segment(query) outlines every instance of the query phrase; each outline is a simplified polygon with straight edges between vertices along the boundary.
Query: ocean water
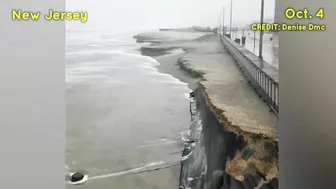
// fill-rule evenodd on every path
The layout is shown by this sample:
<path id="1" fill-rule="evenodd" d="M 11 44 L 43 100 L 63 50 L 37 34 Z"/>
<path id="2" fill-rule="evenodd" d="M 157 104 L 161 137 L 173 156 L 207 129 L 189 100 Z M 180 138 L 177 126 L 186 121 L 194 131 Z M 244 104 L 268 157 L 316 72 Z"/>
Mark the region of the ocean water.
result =
<path id="1" fill-rule="evenodd" d="M 67 90 L 66 94 L 67 104 L 66 110 L 67 124 L 66 171 L 81 171 L 89 175 L 89 179 L 84 185 L 67 185 L 67 188 L 93 189 L 130 189 L 134 188 L 141 189 L 168 189 L 177 188 L 180 169 L 179 164 L 183 147 L 183 141 L 179 138 L 180 133 L 188 130 L 190 123 L 189 103 L 188 94 L 190 90 L 187 85 L 169 75 L 158 72 L 156 67 L 160 64 L 153 58 L 140 55 L 138 49 L 142 44 L 136 44 L 132 37 L 135 33 L 114 34 L 110 32 L 98 31 L 66 31 L 66 74 Z"/>

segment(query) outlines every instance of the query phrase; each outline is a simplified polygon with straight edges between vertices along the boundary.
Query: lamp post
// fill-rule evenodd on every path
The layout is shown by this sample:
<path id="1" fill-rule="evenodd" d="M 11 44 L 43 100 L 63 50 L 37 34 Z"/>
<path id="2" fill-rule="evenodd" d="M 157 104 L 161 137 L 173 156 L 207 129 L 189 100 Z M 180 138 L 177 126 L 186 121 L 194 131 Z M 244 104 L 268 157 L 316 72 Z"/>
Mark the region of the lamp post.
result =
<path id="1" fill-rule="evenodd" d="M 218 22 L 218 32 L 220 32 L 221 23 L 220 22 L 220 14 L 217 19 L 219 20 L 217 20 Z"/>
<path id="2" fill-rule="evenodd" d="M 253 31 L 254 35 L 254 44 L 253 53 L 255 53 L 255 39 L 256 41 L 255 37 L 256 31 Z"/>
<path id="3" fill-rule="evenodd" d="M 230 33 L 230 37 L 231 39 L 232 31 L 232 10 L 233 4 L 232 0 L 231 0 L 230 7 L 230 31 L 229 35 Z"/>
<path id="4" fill-rule="evenodd" d="M 262 55 L 263 41 L 263 32 L 264 31 L 260 30 L 260 34 L 259 47 L 259 58 L 263 59 Z M 261 11 L 260 24 L 263 24 L 264 20 L 263 22 L 264 16 L 264 0 L 261 0 Z"/>
<path id="5" fill-rule="evenodd" d="M 222 22 L 223 26 L 223 37 L 225 34 L 225 24 L 224 26 L 225 22 L 225 5 L 223 8 L 223 24 Z"/>
<path id="6" fill-rule="evenodd" d="M 219 31 L 221 31 L 222 23 L 222 17 L 221 12 L 220 10 L 219 19 Z"/>

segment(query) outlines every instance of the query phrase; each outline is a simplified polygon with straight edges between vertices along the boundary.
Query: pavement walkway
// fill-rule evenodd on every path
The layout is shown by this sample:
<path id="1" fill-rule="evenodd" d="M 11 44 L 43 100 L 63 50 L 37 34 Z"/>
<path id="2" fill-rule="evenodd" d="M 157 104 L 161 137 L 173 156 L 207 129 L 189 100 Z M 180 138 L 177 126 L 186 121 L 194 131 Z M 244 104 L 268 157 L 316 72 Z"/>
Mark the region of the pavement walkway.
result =
<path id="1" fill-rule="evenodd" d="M 259 97 L 245 79 L 241 72 L 238 68 L 234 60 L 220 42 L 218 35 L 206 35 L 184 46 L 188 48 L 187 53 L 180 58 L 180 62 L 190 69 L 195 70 L 199 72 L 204 73 L 203 77 L 205 81 L 201 82 L 209 98 L 211 104 L 217 108 L 223 111 L 223 115 L 232 126 L 238 126 L 241 130 L 253 133 L 262 134 L 271 137 L 275 137 L 276 133 L 276 129 L 277 117 L 271 112 L 270 112 L 268 107 Z"/>
<path id="2" fill-rule="evenodd" d="M 263 52 L 263 57 L 264 61 L 265 61 L 277 68 L 279 67 L 279 56 L 278 58 L 279 51 L 278 40 L 277 36 L 273 36 L 272 34 L 264 34 Z M 244 47 L 251 52 L 258 56 L 259 54 L 259 41 L 260 43 L 259 37 L 259 33 L 256 32 L 255 41 L 253 32 L 247 32 L 246 30 L 245 34 L 246 38 L 246 42 Z M 233 34 L 233 37 L 237 37 L 241 39 L 243 33 L 239 32 L 237 34 Z M 273 40 L 271 42 L 270 40 L 271 36 Z"/>
<path id="3" fill-rule="evenodd" d="M 183 48 L 186 53 L 182 54 L 178 61 L 183 68 L 192 72 L 203 73 L 202 77 L 204 81 L 200 81 L 203 88 L 210 101 L 211 105 L 222 112 L 219 117 L 225 118 L 225 122 L 229 124 L 229 126 L 238 127 L 238 130 L 244 131 L 248 133 L 259 134 L 272 138 L 276 138 L 276 132 L 277 118 L 267 105 L 259 97 L 254 90 L 246 80 L 232 57 L 222 44 L 218 35 L 216 34 L 207 34 L 194 40 L 182 41 L 172 41 L 153 44 L 143 48 L 157 49 Z"/>

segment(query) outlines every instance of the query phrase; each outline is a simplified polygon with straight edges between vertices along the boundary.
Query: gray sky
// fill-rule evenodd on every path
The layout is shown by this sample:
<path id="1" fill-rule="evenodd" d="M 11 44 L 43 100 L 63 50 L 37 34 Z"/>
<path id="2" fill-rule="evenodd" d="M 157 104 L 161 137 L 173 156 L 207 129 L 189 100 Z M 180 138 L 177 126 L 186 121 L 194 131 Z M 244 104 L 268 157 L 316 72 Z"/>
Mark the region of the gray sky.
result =
<path id="1" fill-rule="evenodd" d="M 197 25 L 214 27 L 218 25 L 218 18 L 223 6 L 226 6 L 225 23 L 229 24 L 230 6 L 230 0 L 66 0 L 67 10 L 78 11 L 88 11 L 89 19 L 83 26 L 96 29 L 107 28 L 117 31 L 164 28 L 175 27 L 173 28 Z M 233 0 L 233 21 L 234 25 L 246 24 L 260 19 L 260 6 L 261 0 Z M 265 18 L 274 18 L 274 0 L 265 0 Z"/>

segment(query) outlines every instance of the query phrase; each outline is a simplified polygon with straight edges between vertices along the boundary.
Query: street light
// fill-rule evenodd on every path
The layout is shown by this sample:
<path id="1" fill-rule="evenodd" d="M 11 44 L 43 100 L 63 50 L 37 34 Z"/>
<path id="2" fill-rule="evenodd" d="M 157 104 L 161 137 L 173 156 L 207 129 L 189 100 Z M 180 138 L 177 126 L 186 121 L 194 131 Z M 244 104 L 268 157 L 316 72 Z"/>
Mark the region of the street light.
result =
<path id="1" fill-rule="evenodd" d="M 264 31 L 260 30 L 260 34 L 259 47 L 259 58 L 263 59 L 262 55 L 263 41 L 263 32 Z M 263 22 L 264 16 L 264 0 L 261 0 L 261 11 L 260 24 L 263 24 L 264 20 Z"/>
<path id="2" fill-rule="evenodd" d="M 230 33 L 230 37 L 231 39 L 232 27 L 232 13 L 233 1 L 231 0 L 230 7 L 230 31 L 229 35 Z"/>
<path id="3" fill-rule="evenodd" d="M 223 37 L 225 34 L 225 24 L 224 26 L 225 22 L 225 5 L 223 8 Z"/>
<path id="4" fill-rule="evenodd" d="M 222 26 L 222 17 L 221 12 L 220 10 L 219 19 L 219 31 L 221 31 L 221 26 L 222 28 L 221 24 Z"/>

